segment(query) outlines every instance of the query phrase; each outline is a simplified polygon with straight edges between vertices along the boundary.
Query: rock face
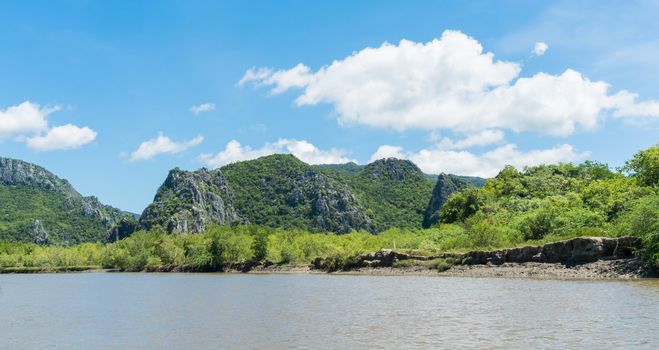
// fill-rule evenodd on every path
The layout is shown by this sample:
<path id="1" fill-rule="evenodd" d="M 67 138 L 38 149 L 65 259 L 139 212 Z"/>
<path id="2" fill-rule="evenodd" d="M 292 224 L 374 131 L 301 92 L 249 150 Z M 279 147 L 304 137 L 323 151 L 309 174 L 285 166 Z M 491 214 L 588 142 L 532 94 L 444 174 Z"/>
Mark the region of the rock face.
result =
<path id="1" fill-rule="evenodd" d="M 622 268 L 613 275 L 623 275 L 631 271 L 633 275 L 643 276 L 646 267 L 639 265 L 640 261 L 634 252 L 641 247 L 641 240 L 635 237 L 608 238 L 604 237 L 579 237 L 573 239 L 551 243 L 541 246 L 529 246 L 518 248 L 493 251 L 473 251 L 465 253 L 446 253 L 434 256 L 421 256 L 397 252 L 391 249 L 381 249 L 375 252 L 362 254 L 346 262 L 338 261 L 336 257 L 316 258 L 312 263 L 312 268 L 326 271 L 347 270 L 366 268 L 392 268 L 400 261 L 409 261 L 406 265 L 413 267 L 428 266 L 427 262 L 442 262 L 443 268 L 447 269 L 452 266 L 459 266 L 482 265 L 495 266 L 512 263 L 522 264 L 527 263 L 535 264 L 539 268 L 557 264 L 561 264 L 567 267 L 602 261 L 621 260 L 635 262 L 615 264 Z"/>
<path id="2" fill-rule="evenodd" d="M 130 220 L 132 215 L 102 203 L 95 197 L 83 197 L 65 180 L 58 177 L 42 167 L 23 161 L 0 157 L 0 194 L 5 200 L 0 210 L 5 229 L 0 232 L 0 238 L 12 241 L 32 241 L 40 244 L 53 243 L 59 244 L 87 242 L 87 241 L 102 242 L 106 241 L 115 225 L 122 220 Z"/>
<path id="3" fill-rule="evenodd" d="M 7 185 L 22 185 L 36 187 L 48 190 L 53 189 L 63 192 L 71 192 L 73 190 L 66 180 L 60 179 L 50 172 L 43 168 L 34 164 L 14 159 L 0 157 L 0 183 Z"/>
<path id="4" fill-rule="evenodd" d="M 114 242 L 122 239 L 127 237 L 139 229 L 138 221 L 134 218 L 123 218 L 115 225 L 113 227 L 109 232 L 106 240 L 109 242 Z"/>
<path id="5" fill-rule="evenodd" d="M 415 164 L 407 160 L 392 158 L 388 158 L 375 161 L 369 164 L 359 173 L 349 179 L 351 187 L 368 212 L 373 222 L 374 232 L 380 232 L 392 228 L 415 229 L 421 228 L 424 210 L 432 193 L 433 183 Z"/>
<path id="6" fill-rule="evenodd" d="M 367 165 L 362 172 L 364 178 L 376 181 L 404 181 L 410 179 L 425 179 L 425 175 L 416 164 L 408 160 L 393 158 L 385 158 L 383 159 L 377 160 Z"/>
<path id="7" fill-rule="evenodd" d="M 498 265 L 511 262 L 516 263 L 534 262 L 543 263 L 558 263 L 569 265 L 596 261 L 602 259 L 622 259 L 632 257 L 635 250 L 641 247 L 641 240 L 635 237 L 608 238 L 604 237 L 579 237 L 573 239 L 551 243 L 541 246 L 529 246 L 518 248 L 493 251 L 473 251 L 462 255 L 462 262 L 467 265 L 488 264 Z"/>
<path id="8" fill-rule="evenodd" d="M 311 203 L 311 208 L 309 212 L 309 216 L 317 228 L 323 231 L 331 231 L 341 233 L 346 233 L 352 230 L 371 230 L 370 220 L 364 212 L 354 195 L 347 186 L 333 183 L 324 175 L 309 169 L 299 181 L 302 189 L 306 187 L 307 191 L 293 190 L 294 194 L 297 198 L 304 197 Z"/>
<path id="9" fill-rule="evenodd" d="M 221 170 L 226 176 L 235 195 L 235 208 L 239 215 L 253 224 L 275 227 L 296 227 L 316 231 L 326 231 L 345 233 L 354 230 L 371 230 L 370 219 L 348 185 L 337 178 L 332 177 L 290 155 L 277 154 L 248 161 L 240 162 L 225 166 Z"/>
<path id="10" fill-rule="evenodd" d="M 158 225 L 170 232 L 188 232 L 195 233 L 204 231 L 208 223 L 223 225 L 246 223 L 279 228 L 300 228 L 315 232 L 349 233 L 353 230 L 363 230 L 376 233 L 392 228 L 420 229 L 424 218 L 424 211 L 428 205 L 435 183 L 411 161 L 392 158 L 382 159 L 363 166 L 352 163 L 310 166 L 291 155 L 276 154 L 226 165 L 216 170 L 203 169 L 193 172 L 188 172 L 177 169 L 172 170 L 156 195 L 153 203 L 145 209 L 140 219 L 141 227 L 148 229 Z M 445 186 L 438 186 L 438 198 L 468 185 L 457 177 L 441 175 L 447 179 Z"/>
<path id="11" fill-rule="evenodd" d="M 239 218 L 233 205 L 234 195 L 229 187 L 226 179 L 220 170 L 211 171 L 204 168 L 191 172 L 176 168 L 170 171 L 165 181 L 158 189 L 153 203 L 146 208 L 139 219 L 140 226 L 146 229 L 150 229 L 158 225 L 170 232 L 194 233 L 203 232 L 208 223 L 215 223 L 219 225 L 229 225 L 243 221 Z"/>
<path id="12" fill-rule="evenodd" d="M 41 244 L 47 244 L 48 242 L 48 234 L 42 226 L 39 220 L 35 218 L 32 234 L 34 243 Z"/>
<path id="13" fill-rule="evenodd" d="M 431 197 L 424 214 L 422 228 L 427 228 L 438 223 L 439 221 L 439 212 L 444 203 L 445 203 L 451 194 L 473 187 L 474 185 L 456 176 L 444 174 L 443 173 L 438 176 L 437 182 L 433 190 Z"/>

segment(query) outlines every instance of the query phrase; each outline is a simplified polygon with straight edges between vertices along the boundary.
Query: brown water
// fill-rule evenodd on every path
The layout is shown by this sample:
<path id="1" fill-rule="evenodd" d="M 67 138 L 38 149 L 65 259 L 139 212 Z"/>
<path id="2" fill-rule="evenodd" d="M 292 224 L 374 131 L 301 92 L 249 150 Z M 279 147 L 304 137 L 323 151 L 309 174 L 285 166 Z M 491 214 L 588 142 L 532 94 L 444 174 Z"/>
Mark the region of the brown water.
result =
<path id="1" fill-rule="evenodd" d="M 79 273 L 75 274 L 0 275 L 0 348 L 5 349 L 129 349 L 138 348 L 206 349 L 210 348 L 245 349 L 307 348 L 320 349 L 389 348 L 516 348 L 520 349 L 567 348 L 603 349 L 607 348 L 644 349 L 659 349 L 659 281 L 628 282 L 596 281 L 580 281 L 392 276 L 170 274 Z"/>

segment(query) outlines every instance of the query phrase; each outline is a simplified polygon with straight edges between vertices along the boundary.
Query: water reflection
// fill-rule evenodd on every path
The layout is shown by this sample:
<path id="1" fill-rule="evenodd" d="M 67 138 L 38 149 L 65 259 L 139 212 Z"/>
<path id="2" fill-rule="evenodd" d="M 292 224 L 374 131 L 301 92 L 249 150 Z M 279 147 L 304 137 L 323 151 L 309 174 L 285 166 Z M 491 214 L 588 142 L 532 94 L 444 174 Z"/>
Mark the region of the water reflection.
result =
<path id="1" fill-rule="evenodd" d="M 85 274 L 20 275 L 0 275 L 0 348 L 36 348 L 59 347 L 68 349 L 165 348 L 205 349 L 210 348 L 262 349 L 285 348 L 555 348 L 659 348 L 659 280 L 635 282 L 447 278 L 429 277 L 293 275 L 149 274 L 123 274 L 89 273 Z"/>

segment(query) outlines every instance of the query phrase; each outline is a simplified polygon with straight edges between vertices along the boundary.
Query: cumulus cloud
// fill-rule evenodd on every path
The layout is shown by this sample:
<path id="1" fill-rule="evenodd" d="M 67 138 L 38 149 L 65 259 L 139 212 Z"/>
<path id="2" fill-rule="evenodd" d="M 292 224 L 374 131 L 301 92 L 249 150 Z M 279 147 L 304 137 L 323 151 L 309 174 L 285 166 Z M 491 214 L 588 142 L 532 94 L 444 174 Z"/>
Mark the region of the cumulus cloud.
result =
<path id="1" fill-rule="evenodd" d="M 4 110 L 0 110 L 0 141 L 5 138 L 13 138 L 18 141 L 24 141 L 30 149 L 41 151 L 76 149 L 95 140 L 97 133 L 88 127 L 81 127 L 71 124 L 53 127 L 49 126 L 48 118 L 50 114 L 60 110 L 60 106 L 50 107 L 42 107 L 38 104 L 28 101 L 26 101 L 18 105 L 9 107 Z"/>
<path id="2" fill-rule="evenodd" d="M 536 42 L 532 51 L 533 55 L 537 56 L 541 56 L 545 54 L 545 53 L 549 47 L 545 42 Z"/>
<path id="3" fill-rule="evenodd" d="M 208 166 L 212 168 L 216 168 L 226 164 L 253 159 L 263 156 L 279 153 L 288 153 L 292 154 L 304 162 L 311 164 L 323 164 L 344 163 L 353 161 L 355 160 L 345 157 L 348 152 L 344 150 L 333 148 L 326 150 L 321 150 L 306 140 L 284 139 L 279 139 L 278 141 L 264 144 L 261 148 L 254 149 L 248 146 L 243 146 L 236 140 L 232 140 L 228 142 L 224 150 L 214 154 L 200 154 L 199 159 Z"/>
<path id="4" fill-rule="evenodd" d="M 48 130 L 48 124 L 47 117 L 52 113 L 59 110 L 59 106 L 50 108 L 42 107 L 37 104 L 27 101 L 18 105 L 9 107 L 0 111 L 0 139 L 8 137 L 16 137 L 21 138 L 28 134 L 32 134 L 42 132 Z"/>
<path id="5" fill-rule="evenodd" d="M 142 142 L 136 150 L 130 154 L 130 161 L 146 160 L 151 159 L 160 154 L 173 154 L 182 152 L 203 142 L 204 138 L 201 134 L 187 141 L 175 142 L 161 132 L 160 132 L 156 138 Z"/>
<path id="6" fill-rule="evenodd" d="M 32 149 L 40 151 L 75 149 L 80 147 L 95 140 L 97 133 L 93 130 L 87 127 L 81 127 L 71 124 L 66 124 L 66 125 L 54 127 L 48 130 L 44 135 L 34 136 L 27 139 L 27 146 Z"/>
<path id="7" fill-rule="evenodd" d="M 590 156 L 590 152 L 578 152 L 572 145 L 564 144 L 548 149 L 525 151 L 519 150 L 515 144 L 506 144 L 481 154 L 476 154 L 468 151 L 455 149 L 447 149 L 440 145 L 435 146 L 415 152 L 405 150 L 401 147 L 388 145 L 381 145 L 372 156 L 370 161 L 390 157 L 409 159 L 420 167 L 424 172 L 437 174 L 441 172 L 482 177 L 494 177 L 506 165 L 512 165 L 520 169 L 526 166 L 564 162 L 570 162 L 582 160 Z"/>
<path id="8" fill-rule="evenodd" d="M 485 130 L 469 135 L 462 139 L 455 141 L 450 138 L 439 138 L 438 140 L 437 147 L 444 149 L 465 149 L 477 146 L 484 146 L 502 142 L 505 138 L 505 134 L 500 130 Z"/>
<path id="9" fill-rule="evenodd" d="M 396 45 L 387 43 L 375 48 L 368 47 L 314 71 L 301 63 L 288 70 L 274 70 L 270 68 L 253 68 L 247 71 L 238 84 L 243 85 L 250 82 L 257 86 L 270 86 L 270 94 L 276 94 L 295 88 L 302 90 L 294 102 L 299 106 L 327 103 L 333 106 L 339 122 L 344 125 L 359 124 L 396 130 L 419 129 L 431 130 L 450 129 L 454 131 L 472 133 L 487 129 L 507 129 L 515 131 L 533 131 L 558 136 L 567 136 L 578 130 L 593 130 L 605 116 L 659 118 L 656 101 L 639 101 L 637 95 L 626 91 L 611 93 L 607 82 L 590 80 L 577 71 L 569 69 L 558 75 L 539 73 L 529 77 L 520 77 L 521 65 L 515 62 L 495 60 L 492 52 L 485 52 L 478 41 L 458 31 L 445 31 L 440 38 L 423 44 L 404 39 Z"/>
<path id="10" fill-rule="evenodd" d="M 195 105 L 191 107 L 190 106 L 190 111 L 196 115 L 200 113 L 215 110 L 216 106 L 214 103 L 204 103 L 199 105 Z"/>

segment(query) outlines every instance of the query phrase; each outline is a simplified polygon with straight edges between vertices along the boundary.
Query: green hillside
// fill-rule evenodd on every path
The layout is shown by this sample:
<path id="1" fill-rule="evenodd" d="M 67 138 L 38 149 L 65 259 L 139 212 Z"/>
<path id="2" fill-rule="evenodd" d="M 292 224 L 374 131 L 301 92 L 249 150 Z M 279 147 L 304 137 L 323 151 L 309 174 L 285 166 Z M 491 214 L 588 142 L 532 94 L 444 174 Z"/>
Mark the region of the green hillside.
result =
<path id="1" fill-rule="evenodd" d="M 350 230 L 371 229 L 369 218 L 364 214 L 364 210 L 341 177 L 323 172 L 303 162 L 291 155 L 276 154 L 249 161 L 240 162 L 224 166 L 220 170 L 226 177 L 235 197 L 234 205 L 238 214 L 250 223 L 272 227 L 289 227 L 304 228 L 314 231 L 350 232 Z"/>
<path id="2" fill-rule="evenodd" d="M 137 224 L 133 215 L 100 203 L 96 197 L 83 197 L 65 180 L 59 178 L 43 168 L 26 162 L 7 158 L 0 158 L 0 220 L 0 240 L 60 244 L 74 244 L 84 242 L 104 242 L 122 238 L 132 232 Z"/>
<path id="3" fill-rule="evenodd" d="M 410 161 L 391 158 L 376 161 L 368 165 L 361 171 L 347 180 L 358 199 L 362 202 L 366 209 L 366 213 L 371 219 L 376 233 L 390 228 L 403 228 L 412 229 L 421 228 L 424 213 L 432 193 L 435 182 L 428 179 L 416 165 Z"/>

